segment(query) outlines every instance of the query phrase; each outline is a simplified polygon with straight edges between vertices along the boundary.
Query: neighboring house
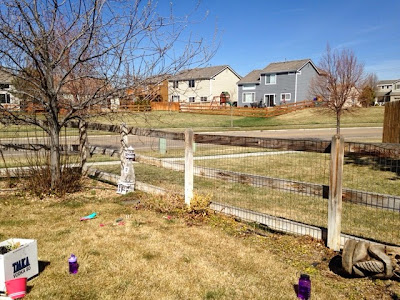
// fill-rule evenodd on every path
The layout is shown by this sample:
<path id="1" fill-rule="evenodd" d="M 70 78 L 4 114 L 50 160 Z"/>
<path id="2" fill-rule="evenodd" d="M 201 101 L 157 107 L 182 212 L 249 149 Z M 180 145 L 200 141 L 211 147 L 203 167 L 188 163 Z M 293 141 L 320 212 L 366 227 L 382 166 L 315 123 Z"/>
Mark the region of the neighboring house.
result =
<path id="1" fill-rule="evenodd" d="M 238 82 L 238 106 L 273 106 L 288 103 L 293 103 L 305 100 L 310 100 L 309 93 L 309 88 L 313 77 L 321 74 L 320 70 L 315 66 L 311 59 L 303 59 L 294 61 L 278 62 L 272 63 L 261 70 L 254 70 L 244 77 Z"/>
<path id="2" fill-rule="evenodd" d="M 168 79 L 170 75 L 164 74 L 150 77 L 140 82 L 136 88 L 128 89 L 127 93 L 128 97 L 127 97 L 126 101 L 133 101 L 145 100 L 159 102 L 168 102 Z"/>
<path id="3" fill-rule="evenodd" d="M 378 82 L 376 87 L 375 94 L 375 105 L 382 105 L 386 102 L 399 101 L 400 99 L 400 79 L 396 79 L 398 80 L 383 80 Z"/>
<path id="4" fill-rule="evenodd" d="M 5 109 L 15 110 L 19 110 L 20 108 L 20 99 L 19 99 L 12 94 L 12 93 L 14 89 L 12 82 L 13 77 L 6 72 L 0 69 L 0 105 Z"/>
<path id="5" fill-rule="evenodd" d="M 360 92 L 358 88 L 354 87 L 352 87 L 348 96 L 345 103 L 344 102 L 343 108 L 356 107 L 362 107 L 362 105 L 359 100 Z"/>
<path id="6" fill-rule="evenodd" d="M 168 81 L 169 101 L 174 102 L 203 102 L 220 101 L 219 97 L 222 92 L 228 92 L 230 96 L 231 101 L 237 101 L 237 82 L 242 78 L 230 66 L 226 65 L 201 68 L 197 68 L 183 71 L 174 76 L 170 77 Z"/>

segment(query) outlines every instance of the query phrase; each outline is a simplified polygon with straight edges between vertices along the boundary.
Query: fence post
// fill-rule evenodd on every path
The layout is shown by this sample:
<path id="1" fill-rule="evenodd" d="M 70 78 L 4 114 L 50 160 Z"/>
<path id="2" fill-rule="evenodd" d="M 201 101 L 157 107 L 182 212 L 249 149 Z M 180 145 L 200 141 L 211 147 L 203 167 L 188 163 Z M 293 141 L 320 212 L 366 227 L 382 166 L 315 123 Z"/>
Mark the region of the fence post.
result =
<path id="1" fill-rule="evenodd" d="M 87 161 L 87 157 L 89 149 L 88 144 L 87 126 L 87 122 L 83 120 L 79 120 L 79 126 L 78 124 L 79 130 L 79 141 L 80 161 L 80 167 L 82 173 L 83 171 Z"/>
<path id="2" fill-rule="evenodd" d="M 194 134 L 192 130 L 193 129 L 186 129 L 185 132 L 185 184 L 184 182 L 185 188 L 185 204 L 189 206 L 191 201 L 193 197 L 193 191 L 194 173 L 193 154 Z"/>
<path id="3" fill-rule="evenodd" d="M 339 135 L 334 135 L 332 139 L 331 150 L 330 170 L 329 185 L 328 215 L 328 229 L 327 246 L 335 251 L 340 251 L 341 224 L 342 206 L 342 177 L 343 173 L 344 151 L 344 138 Z"/>

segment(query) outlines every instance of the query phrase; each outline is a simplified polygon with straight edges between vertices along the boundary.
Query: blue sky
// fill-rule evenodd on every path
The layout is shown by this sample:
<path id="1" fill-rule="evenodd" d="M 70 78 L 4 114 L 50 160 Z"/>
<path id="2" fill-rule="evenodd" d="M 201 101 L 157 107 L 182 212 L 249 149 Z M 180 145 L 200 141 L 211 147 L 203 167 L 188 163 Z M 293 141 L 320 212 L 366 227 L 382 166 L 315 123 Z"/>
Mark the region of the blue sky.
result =
<path id="1" fill-rule="evenodd" d="M 209 14 L 206 21 L 190 28 L 195 34 L 211 39 L 214 29 L 218 29 L 221 43 L 217 53 L 209 63 L 211 65 L 229 64 L 236 72 L 243 76 L 255 69 L 261 69 L 271 62 L 311 58 L 317 65 L 329 42 L 332 49 L 349 48 L 354 51 L 360 62 L 364 63 L 366 72 L 375 72 L 379 79 L 395 79 L 400 78 L 400 0 L 383 0 L 379 1 L 363 0 L 312 1 L 308 0 L 282 0 L 278 1 L 260 0 L 237 1 L 233 0 L 203 0 L 199 9 L 199 16 L 208 10 Z M 175 11 L 179 14 L 184 13 L 190 9 L 196 1 L 192 0 L 172 0 Z"/>

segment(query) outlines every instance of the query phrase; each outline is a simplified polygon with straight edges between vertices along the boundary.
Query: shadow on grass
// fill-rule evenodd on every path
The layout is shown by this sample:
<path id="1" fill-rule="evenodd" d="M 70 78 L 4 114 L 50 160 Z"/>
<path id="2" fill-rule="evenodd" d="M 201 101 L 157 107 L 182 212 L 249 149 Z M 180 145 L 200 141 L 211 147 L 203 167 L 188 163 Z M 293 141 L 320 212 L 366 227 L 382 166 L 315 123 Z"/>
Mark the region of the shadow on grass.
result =
<path id="1" fill-rule="evenodd" d="M 329 265 L 329 269 L 334 273 L 344 278 L 355 278 L 350 275 L 346 273 L 342 267 L 342 256 L 340 255 L 336 255 L 330 260 Z"/>
<path id="2" fill-rule="evenodd" d="M 40 261 L 38 262 L 39 270 L 39 274 L 43 272 L 47 267 L 48 265 L 49 267 L 50 263 L 49 261 Z"/>
<path id="3" fill-rule="evenodd" d="M 393 180 L 399 179 L 400 175 L 400 160 L 398 159 L 387 158 L 377 157 L 370 157 L 362 156 L 358 154 L 347 154 L 346 157 L 345 164 L 353 164 L 359 166 L 368 166 L 375 170 L 394 173 Z"/>
<path id="4" fill-rule="evenodd" d="M 38 261 L 38 274 L 30 278 L 29 281 L 39 276 L 50 264 L 50 262 L 48 261 Z M 35 287 L 31 285 L 27 285 L 26 288 L 27 295 L 28 293 Z"/>

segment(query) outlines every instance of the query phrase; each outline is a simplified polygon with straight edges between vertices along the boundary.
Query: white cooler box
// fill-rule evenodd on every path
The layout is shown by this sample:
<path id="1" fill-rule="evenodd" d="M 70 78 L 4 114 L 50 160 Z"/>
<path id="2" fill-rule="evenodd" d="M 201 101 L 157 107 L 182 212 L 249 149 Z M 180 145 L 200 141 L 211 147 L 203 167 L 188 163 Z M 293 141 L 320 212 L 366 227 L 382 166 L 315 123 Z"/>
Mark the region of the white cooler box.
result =
<path id="1" fill-rule="evenodd" d="M 25 277 L 28 279 L 38 274 L 39 269 L 38 268 L 37 241 L 30 239 L 20 239 L 14 238 L 1 242 L 0 241 L 0 246 L 6 246 L 11 244 L 20 243 L 20 247 L 7 253 L 0 256 L 0 291 L 6 291 L 5 282 L 9 280 L 21 277 Z"/>

